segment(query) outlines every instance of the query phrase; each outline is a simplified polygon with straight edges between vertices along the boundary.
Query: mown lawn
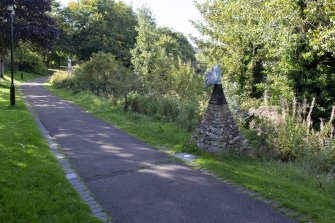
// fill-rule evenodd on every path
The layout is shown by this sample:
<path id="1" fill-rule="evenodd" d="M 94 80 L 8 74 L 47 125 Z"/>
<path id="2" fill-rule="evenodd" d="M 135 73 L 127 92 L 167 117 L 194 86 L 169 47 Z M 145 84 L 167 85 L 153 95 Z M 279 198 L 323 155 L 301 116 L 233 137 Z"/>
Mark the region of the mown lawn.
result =
<path id="1" fill-rule="evenodd" d="M 91 215 L 90 211 L 87 205 L 82 202 L 79 196 L 66 179 L 65 174 L 49 149 L 47 144 L 34 121 L 32 116 L 25 106 L 17 90 L 16 105 L 13 109 L 9 105 L 9 90 L 10 80 L 7 75 L 4 79 L 0 79 L 0 223 L 17 223 L 58 222 L 62 223 L 87 222 L 101 222 Z M 33 75 L 24 73 L 24 81 L 36 77 Z M 16 80 L 16 88 L 21 83 Z"/>
<path id="2" fill-rule="evenodd" d="M 319 176 L 308 172 L 300 165 L 292 163 L 285 163 L 274 161 L 262 160 L 258 160 L 230 155 L 222 155 L 215 157 L 203 152 L 197 150 L 189 143 L 192 133 L 188 133 L 171 123 L 153 121 L 150 117 L 143 115 L 130 112 L 125 114 L 120 107 L 115 106 L 107 100 L 100 98 L 89 93 L 75 93 L 56 88 L 47 84 L 47 88 L 57 95 L 75 103 L 99 118 L 113 124 L 148 143 L 158 148 L 163 146 L 175 151 L 184 151 L 199 155 L 201 158 L 195 162 L 196 167 L 205 169 L 216 174 L 220 178 L 236 183 L 256 192 L 269 199 L 273 199 L 279 202 L 288 208 L 294 209 L 306 216 L 304 223 L 311 219 L 316 222 L 323 223 L 335 223 L 335 180 L 319 175 Z"/>

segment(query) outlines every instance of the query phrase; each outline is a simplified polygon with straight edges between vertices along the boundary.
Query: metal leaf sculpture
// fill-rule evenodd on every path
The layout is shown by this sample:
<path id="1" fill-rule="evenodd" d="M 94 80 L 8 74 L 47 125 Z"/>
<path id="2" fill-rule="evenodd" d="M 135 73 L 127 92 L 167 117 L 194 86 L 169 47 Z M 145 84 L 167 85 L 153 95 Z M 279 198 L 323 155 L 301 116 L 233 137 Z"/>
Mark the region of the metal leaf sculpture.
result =
<path id="1" fill-rule="evenodd" d="M 218 64 L 209 71 L 205 73 L 205 86 L 208 87 L 212 86 L 216 84 L 221 84 L 221 66 Z"/>

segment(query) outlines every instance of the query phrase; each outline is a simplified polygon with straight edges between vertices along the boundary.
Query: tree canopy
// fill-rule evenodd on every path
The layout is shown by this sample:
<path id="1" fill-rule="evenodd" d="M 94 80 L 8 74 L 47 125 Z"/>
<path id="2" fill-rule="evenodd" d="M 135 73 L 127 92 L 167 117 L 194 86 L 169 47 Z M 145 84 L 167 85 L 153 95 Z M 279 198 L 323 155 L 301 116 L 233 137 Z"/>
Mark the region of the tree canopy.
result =
<path id="1" fill-rule="evenodd" d="M 73 45 L 73 50 L 80 60 L 88 60 L 93 53 L 101 51 L 111 53 L 116 56 L 116 58 L 123 61 L 125 65 L 130 65 L 130 49 L 134 46 L 136 34 L 135 27 L 137 23 L 136 16 L 131 7 L 120 1 L 108 0 L 80 0 L 77 2 L 73 2 L 66 8 L 58 10 L 57 15 L 58 21 L 64 32 L 61 37 L 60 41 L 69 42 Z"/>
<path id="2" fill-rule="evenodd" d="M 29 41 L 35 44 L 44 48 L 51 48 L 51 41 L 57 37 L 58 31 L 55 20 L 49 14 L 51 10 L 52 2 L 51 0 L 21 0 L 19 1 L 14 1 L 15 6 L 14 34 L 16 40 Z M 10 33 L 9 16 L 9 12 L 6 7 L 13 2 L 12 0 L 4 0 L 0 2 L 0 50 L 3 51 L 9 47 L 9 37 Z"/>
<path id="3" fill-rule="evenodd" d="M 132 65 L 133 63 L 135 73 L 139 76 L 145 86 L 142 88 L 148 91 L 158 92 L 162 94 L 170 91 L 170 90 L 175 88 L 173 86 L 178 78 L 174 75 L 183 63 L 191 62 L 195 57 L 194 49 L 185 36 L 168 28 L 158 28 L 151 11 L 145 7 L 138 10 L 138 24 L 136 28 L 138 33 L 136 40 L 135 48 L 131 51 L 132 55 Z"/>
<path id="4" fill-rule="evenodd" d="M 202 14 L 205 22 L 196 24 L 197 28 L 209 38 L 198 42 L 200 47 L 213 63 L 219 62 L 223 65 L 224 79 L 228 82 L 235 82 L 238 87 L 236 93 L 246 100 L 250 98 L 261 98 L 266 89 L 272 102 L 279 103 L 281 97 L 289 99 L 295 95 L 301 98 L 305 97 L 309 99 L 316 97 L 319 112 L 314 114 L 324 116 L 330 113 L 332 104 L 335 100 L 335 94 L 331 87 L 335 84 L 334 50 L 335 38 L 334 22 L 335 12 L 333 1 L 327 0 L 314 1 L 310 0 L 301 1 L 279 0 L 266 0 L 262 1 L 244 0 L 231 0 L 221 1 L 212 0 L 197 5 Z"/>

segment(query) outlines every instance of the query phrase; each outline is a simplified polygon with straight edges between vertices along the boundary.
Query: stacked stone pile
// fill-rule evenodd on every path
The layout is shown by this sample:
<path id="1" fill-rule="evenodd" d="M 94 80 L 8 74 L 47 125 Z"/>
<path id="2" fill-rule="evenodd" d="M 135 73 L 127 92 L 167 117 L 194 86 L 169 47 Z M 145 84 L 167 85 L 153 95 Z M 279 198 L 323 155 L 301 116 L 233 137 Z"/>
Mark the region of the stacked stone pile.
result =
<path id="1" fill-rule="evenodd" d="M 209 102 L 208 107 L 206 111 L 200 124 L 197 129 L 196 139 L 198 146 L 206 151 L 213 153 L 225 152 L 230 151 L 235 151 L 244 154 L 249 154 L 250 152 L 248 142 L 240 132 L 238 127 L 229 109 L 227 102 L 223 93 L 222 85 L 217 83 L 214 87 L 211 99 Z"/>

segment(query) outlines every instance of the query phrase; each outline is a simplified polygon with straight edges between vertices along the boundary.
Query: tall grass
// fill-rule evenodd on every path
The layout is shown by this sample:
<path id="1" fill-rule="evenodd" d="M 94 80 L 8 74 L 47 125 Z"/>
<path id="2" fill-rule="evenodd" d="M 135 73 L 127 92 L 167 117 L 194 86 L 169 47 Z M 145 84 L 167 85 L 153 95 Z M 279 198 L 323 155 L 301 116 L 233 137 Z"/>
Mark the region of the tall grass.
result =
<path id="1" fill-rule="evenodd" d="M 326 122 L 321 118 L 319 129 L 313 128 L 312 115 L 315 104 L 315 99 L 308 105 L 306 100 L 299 104 L 294 97 L 291 105 L 283 99 L 281 107 L 262 106 L 257 109 L 250 109 L 250 113 L 253 118 L 247 125 L 249 129 L 247 134 L 254 145 L 260 142 L 261 146 L 258 145 L 258 154 L 262 156 L 266 154 L 285 161 L 294 161 L 302 163 L 305 167 L 315 172 L 327 172 L 330 174 L 335 174 L 335 145 L 334 128 L 333 124 L 335 113 L 335 107 L 334 105 L 329 120 Z"/>
<path id="2" fill-rule="evenodd" d="M 199 121 L 200 117 L 199 103 L 195 101 L 185 101 L 183 102 L 177 98 L 172 96 L 164 96 L 144 95 L 134 94 L 129 97 L 129 103 L 131 111 L 144 114 L 150 116 L 154 118 L 154 120 L 161 121 L 175 122 L 178 126 L 190 132 L 194 130 Z"/>

